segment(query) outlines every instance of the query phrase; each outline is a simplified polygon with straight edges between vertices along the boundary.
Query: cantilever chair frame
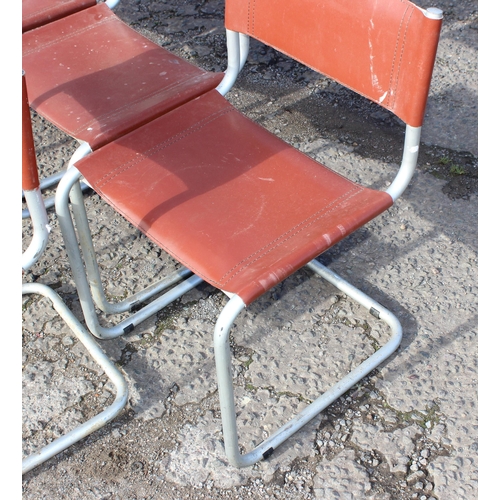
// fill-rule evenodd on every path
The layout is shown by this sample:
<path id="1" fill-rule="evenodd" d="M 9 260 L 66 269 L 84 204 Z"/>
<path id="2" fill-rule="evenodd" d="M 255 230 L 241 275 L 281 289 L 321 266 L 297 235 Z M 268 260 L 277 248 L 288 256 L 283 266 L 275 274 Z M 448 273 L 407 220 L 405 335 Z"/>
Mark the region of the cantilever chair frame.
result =
<path id="1" fill-rule="evenodd" d="M 382 321 L 390 328 L 391 336 L 383 346 L 310 404 L 301 412 L 282 426 L 278 430 L 252 450 L 244 454 L 241 453 L 238 437 L 233 381 L 231 370 L 231 354 L 229 338 L 230 330 L 236 318 L 246 306 L 238 295 L 232 296 L 222 311 L 216 323 L 214 334 L 214 347 L 225 450 L 229 461 L 234 467 L 245 467 L 250 466 L 263 459 L 269 458 L 276 448 L 310 421 L 394 353 L 402 341 L 402 326 L 394 314 L 315 259 L 306 266 L 366 309 L 376 318 Z M 401 196 L 411 180 L 417 164 L 421 127 L 413 127 L 407 124 L 402 162 L 396 177 L 386 191 L 394 201 Z M 248 55 L 249 39 L 246 35 L 226 29 L 228 45 L 228 65 L 227 78 L 222 81 L 218 89 L 223 95 L 231 88 Z"/>
<path id="2" fill-rule="evenodd" d="M 45 446 L 22 461 L 22 474 L 26 473 L 97 430 L 116 417 L 126 404 L 128 399 L 128 387 L 122 374 L 101 349 L 90 333 L 86 330 L 69 309 L 59 295 L 47 285 L 36 283 L 22 283 L 22 294 L 37 294 L 48 298 L 56 311 L 87 350 L 96 363 L 102 368 L 114 386 L 116 393 L 113 403 L 98 414 Z M 29 245 L 22 255 L 22 266 L 23 272 L 27 272 L 38 260 L 45 250 L 49 239 L 50 227 L 39 184 L 37 165 L 31 125 L 31 120 L 26 90 L 25 79 L 23 71 L 23 186 L 33 226 L 33 236 Z"/>
<path id="3" fill-rule="evenodd" d="M 230 298 L 220 314 L 214 330 L 214 346 L 225 449 L 229 462 L 235 467 L 246 467 L 270 456 L 277 447 L 389 357 L 399 346 L 402 336 L 402 327 L 395 315 L 373 299 L 357 289 L 314 258 L 306 266 L 365 308 L 376 318 L 385 323 L 391 331 L 390 339 L 383 346 L 267 439 L 246 454 L 241 454 L 238 438 L 229 339 L 229 333 L 234 320 L 246 306 L 245 302 L 237 295 L 224 291 Z M 114 305 L 105 303 L 99 272 L 79 184 L 81 174 L 73 163 L 59 185 L 56 196 L 56 209 L 86 322 L 91 332 L 98 338 L 112 338 L 129 332 L 137 324 L 201 282 L 201 278 L 193 274 L 160 297 L 113 327 L 104 328 L 99 323 L 94 303 L 105 312 L 113 312 Z M 394 201 L 399 198 L 410 182 L 416 167 L 419 148 L 421 127 L 407 125 L 401 166 L 395 178 L 386 191 Z M 249 36 L 227 29 L 228 66 L 224 78 L 216 89 L 224 96 L 232 87 L 247 57 L 249 44 Z M 170 286 L 189 275 L 190 271 L 184 267 L 174 278 L 166 280 L 162 285 L 150 287 L 144 295 L 137 294 L 115 311 L 134 310 L 138 307 L 138 300 L 149 299 L 162 288 Z M 437 9 L 429 9 L 425 14 L 428 18 L 442 20 L 442 12 Z M 73 210 L 73 222 L 70 206 Z"/>

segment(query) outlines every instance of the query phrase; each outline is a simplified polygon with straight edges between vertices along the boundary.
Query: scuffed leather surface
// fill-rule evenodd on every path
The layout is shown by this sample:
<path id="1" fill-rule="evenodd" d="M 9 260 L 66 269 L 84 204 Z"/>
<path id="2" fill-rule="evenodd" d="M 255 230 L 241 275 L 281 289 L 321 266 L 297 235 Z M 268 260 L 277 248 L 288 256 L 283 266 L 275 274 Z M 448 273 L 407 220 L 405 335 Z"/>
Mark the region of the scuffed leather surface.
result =
<path id="1" fill-rule="evenodd" d="M 364 188 L 340 176 L 306 156 L 242 115 L 215 90 L 180 107 L 81 160 L 77 166 L 91 186 L 119 212 L 160 246 L 202 278 L 218 288 L 238 294 L 248 304 L 308 262 L 392 205 L 392 198 L 386 193 Z"/>
<path id="2" fill-rule="evenodd" d="M 217 86 L 224 74 L 207 72 L 165 50 L 147 39 L 125 24 L 103 3 L 23 34 L 23 62 L 31 107 L 69 135 L 81 141 L 87 142 L 95 149 Z"/>
<path id="3" fill-rule="evenodd" d="M 228 29 L 249 35 L 292 57 L 392 111 L 406 123 L 415 127 L 422 125 L 442 21 L 427 18 L 419 8 L 407 0 L 336 0 L 327 2 L 314 0 L 227 0 L 225 22 Z"/>

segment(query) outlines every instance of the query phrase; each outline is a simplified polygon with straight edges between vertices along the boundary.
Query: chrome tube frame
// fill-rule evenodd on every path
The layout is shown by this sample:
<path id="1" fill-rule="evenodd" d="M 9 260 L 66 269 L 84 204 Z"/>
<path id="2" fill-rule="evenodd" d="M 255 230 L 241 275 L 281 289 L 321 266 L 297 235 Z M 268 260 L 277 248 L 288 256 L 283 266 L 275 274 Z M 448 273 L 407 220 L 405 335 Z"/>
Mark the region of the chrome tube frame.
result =
<path id="1" fill-rule="evenodd" d="M 92 151 L 89 144 L 86 142 L 81 142 L 79 146 L 73 154 L 69 161 L 68 165 L 72 165 Z M 45 178 L 40 181 L 40 190 L 42 191 L 50 187 L 58 184 L 64 175 L 65 171 L 62 171 Z M 42 198 L 45 209 L 46 210 L 55 206 L 55 196 Z M 29 206 L 27 208 L 22 210 L 22 218 L 25 219 L 31 217 Z M 83 181 L 80 183 L 82 191 L 84 191 L 90 187 Z M 22 196 L 26 199 L 26 194 L 23 192 Z"/>
<path id="2" fill-rule="evenodd" d="M 393 201 L 397 200 L 405 190 L 409 184 L 417 166 L 421 131 L 421 127 L 413 127 L 409 125 L 406 125 L 405 140 L 404 145 L 403 156 L 400 168 L 396 176 L 391 184 L 386 191 L 393 199 Z"/>
<path id="3" fill-rule="evenodd" d="M 28 247 L 22 254 L 22 267 L 23 271 L 28 271 L 36 262 L 44 251 L 48 242 L 49 235 L 51 228 L 49 224 L 40 188 L 36 188 L 25 192 L 25 197 L 27 205 L 31 214 L 31 218 L 33 231 L 33 237 Z"/>
<path id="4" fill-rule="evenodd" d="M 46 285 L 37 283 L 22 283 L 22 294 L 39 294 L 49 299 L 56 311 L 66 323 L 91 356 L 104 371 L 115 387 L 116 393 L 114 402 L 100 413 L 26 458 L 22 462 L 22 474 L 26 473 L 103 426 L 118 415 L 128 401 L 128 388 L 122 374 L 100 348 L 89 333 L 76 318 L 56 292 Z M 27 250 L 23 253 L 22 264 L 23 271 L 28 270 L 41 256 L 47 245 L 50 228 L 48 224 L 47 214 L 40 188 L 26 191 L 25 196 L 33 226 L 33 238 Z"/>
<path id="5" fill-rule="evenodd" d="M 53 307 L 70 328 L 78 340 L 82 343 L 96 363 L 102 368 L 114 386 L 116 391 L 114 402 L 100 413 L 26 458 L 22 462 L 22 473 L 24 474 L 100 428 L 116 417 L 125 406 L 128 399 L 128 388 L 124 377 L 111 360 L 107 357 L 87 330 L 83 327 L 56 292 L 46 285 L 34 283 L 23 283 L 22 288 L 22 294 L 39 294 L 51 300 Z"/>
<path id="6" fill-rule="evenodd" d="M 272 435 L 252 450 L 242 455 L 239 448 L 231 364 L 231 356 L 229 344 L 229 332 L 234 321 L 245 305 L 239 296 L 233 296 L 225 306 L 219 317 L 214 330 L 214 345 L 219 393 L 225 450 L 229 462 L 236 467 L 246 467 L 270 456 L 278 446 L 300 429 L 394 353 L 400 344 L 402 337 L 402 326 L 394 314 L 314 259 L 307 266 L 320 276 L 335 286 L 362 306 L 369 310 L 371 314 L 387 324 L 392 332 L 390 339 L 377 351 L 355 368 Z"/>
<path id="7" fill-rule="evenodd" d="M 104 3 L 112 10 L 119 4 L 120 0 L 106 0 Z"/>
<path id="8" fill-rule="evenodd" d="M 248 55 L 249 47 L 249 36 L 230 30 L 226 29 L 227 48 L 228 56 L 228 65 L 223 79 L 216 89 L 223 97 L 233 87 L 238 75 L 245 63 Z"/>

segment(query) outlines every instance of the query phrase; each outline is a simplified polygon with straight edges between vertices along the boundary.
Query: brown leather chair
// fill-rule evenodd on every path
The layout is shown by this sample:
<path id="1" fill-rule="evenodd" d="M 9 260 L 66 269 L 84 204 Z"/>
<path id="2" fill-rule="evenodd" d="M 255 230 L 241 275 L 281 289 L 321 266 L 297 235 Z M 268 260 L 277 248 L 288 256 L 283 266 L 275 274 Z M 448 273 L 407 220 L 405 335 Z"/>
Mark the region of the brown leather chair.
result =
<path id="1" fill-rule="evenodd" d="M 81 145 L 75 155 L 74 160 L 88 153 L 217 86 L 224 75 L 205 71 L 178 57 L 139 34 L 119 19 L 106 4 L 83 0 L 66 2 L 45 0 L 43 4 L 59 12 L 73 4 L 83 8 L 23 33 L 22 40 L 23 63 L 31 108 L 68 135 L 78 140 Z M 58 182 L 62 174 L 42 183 L 42 189 Z M 29 17 L 27 10 L 23 15 L 23 31 L 25 23 L 24 16 Z M 47 202 L 46 207 L 52 206 L 53 202 Z M 23 217 L 29 216 L 25 210 Z"/>
<path id="2" fill-rule="evenodd" d="M 389 311 L 314 259 L 391 206 L 409 183 L 417 162 L 420 134 L 440 32 L 442 13 L 437 9 L 423 10 L 406 0 L 360 1 L 273 0 L 265 2 L 226 0 L 229 67 L 219 87 L 162 114 L 158 118 L 111 142 L 72 166 L 59 186 L 56 206 L 89 330 L 102 339 L 128 333 L 142 317 L 134 316 L 112 329 L 99 326 L 86 273 L 98 270 L 91 252 L 83 248 L 85 267 L 81 259 L 68 207 L 69 192 L 73 192 L 80 239 L 89 229 L 82 229 L 85 215 L 75 192 L 81 175 L 107 203 L 194 274 L 185 282 L 187 290 L 203 280 L 226 293 L 230 298 L 218 320 L 213 334 L 226 453 L 231 464 L 244 467 L 270 455 L 274 449 L 393 353 L 399 345 L 402 333 L 398 319 Z M 358 302 L 390 327 L 391 336 L 388 342 L 269 438 L 244 455 L 240 455 L 232 384 L 229 333 L 233 321 L 242 310 L 303 266 L 307 266 Z M 401 169 L 385 192 L 362 186 L 319 164 L 244 116 L 221 95 L 228 91 L 245 60 L 249 36 L 267 44 L 344 85 L 394 113 L 407 124 Z M 88 280 L 95 284 L 96 277 L 93 273 Z"/>
<path id="3" fill-rule="evenodd" d="M 91 418 L 83 422 L 70 431 L 60 436 L 30 455 L 22 459 L 22 474 L 26 473 L 90 434 L 101 428 L 119 414 L 126 404 L 128 399 L 128 387 L 122 374 L 103 351 L 89 332 L 84 328 L 58 294 L 46 284 L 23 282 L 22 287 L 22 294 L 40 295 L 50 300 L 54 309 L 60 316 L 71 330 L 72 334 L 81 342 L 93 359 L 104 371 L 116 389 L 116 394 L 113 403 Z M 32 239 L 22 255 L 22 264 L 23 274 L 33 266 L 43 254 L 47 244 L 50 230 L 47 215 L 40 190 L 34 141 L 24 73 L 23 72 L 22 90 L 22 185 L 30 210 L 32 226 Z"/>

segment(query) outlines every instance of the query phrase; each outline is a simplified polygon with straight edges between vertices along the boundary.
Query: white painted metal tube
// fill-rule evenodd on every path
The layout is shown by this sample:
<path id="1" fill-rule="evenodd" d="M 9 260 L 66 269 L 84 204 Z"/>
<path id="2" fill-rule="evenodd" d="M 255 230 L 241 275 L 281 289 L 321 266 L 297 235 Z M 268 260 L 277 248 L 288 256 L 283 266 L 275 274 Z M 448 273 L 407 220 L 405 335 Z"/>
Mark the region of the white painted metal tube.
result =
<path id="1" fill-rule="evenodd" d="M 399 171 L 395 179 L 386 191 L 392 197 L 394 201 L 400 197 L 409 184 L 416 168 L 419 150 L 421 130 L 421 127 L 413 127 L 407 124 L 406 129 L 403 156 Z"/>
<path id="2" fill-rule="evenodd" d="M 230 346 L 229 345 L 229 332 L 234 321 L 240 312 L 244 309 L 245 305 L 240 296 L 234 295 L 225 306 L 218 318 L 214 331 L 214 348 L 220 405 L 225 449 L 227 457 L 230 463 L 237 467 L 244 466 L 244 460 L 239 451 L 232 374 Z"/>
<path id="3" fill-rule="evenodd" d="M 379 319 L 388 324 L 391 329 L 401 337 L 402 333 L 402 329 L 399 321 L 393 314 L 380 304 L 363 292 L 358 289 L 341 277 L 318 261 L 314 259 L 306 265 L 317 274 L 332 284 L 347 295 L 352 299 L 364 307 L 369 311 L 373 309 L 379 311 L 380 314 Z"/>
<path id="4" fill-rule="evenodd" d="M 128 388 L 123 376 L 113 363 L 104 353 L 90 334 L 80 323 L 64 303 L 57 293 L 45 285 L 34 283 L 25 283 L 22 287 L 22 294 L 40 294 L 50 299 L 55 309 L 71 329 L 75 336 L 84 346 L 95 361 L 104 371 L 114 385 L 116 392 L 114 402 L 100 413 L 66 434 L 58 438 L 51 443 L 22 461 L 22 473 L 24 474 L 100 428 L 116 417 L 126 404 L 128 399 Z"/>
<path id="5" fill-rule="evenodd" d="M 132 331 L 136 325 L 144 321 L 203 282 L 201 278 L 194 274 L 192 275 L 161 295 L 155 300 L 144 306 L 138 311 L 116 325 L 109 327 L 104 327 L 100 324 L 94 309 L 86 312 L 85 317 L 87 325 L 96 338 L 105 339 L 112 339 Z"/>
<path id="6" fill-rule="evenodd" d="M 421 9 L 425 16 L 431 19 L 440 20 L 443 18 L 443 12 L 440 8 L 431 7 L 426 9 Z"/>
<path id="7" fill-rule="evenodd" d="M 241 71 L 247 59 L 249 51 L 249 46 L 250 40 L 249 36 L 241 33 L 239 33 L 240 58 L 240 65 L 239 70 Z"/>
<path id="8" fill-rule="evenodd" d="M 240 54 L 240 34 L 231 30 L 226 30 L 228 61 L 228 65 L 223 79 L 217 87 L 216 90 L 222 95 L 224 95 L 231 89 L 235 82 L 241 67 L 242 66 Z M 246 43 L 242 40 L 243 48 Z"/>
<path id="9" fill-rule="evenodd" d="M 55 208 L 69 261 L 77 290 L 81 307 L 84 315 L 87 326 L 94 335 L 96 335 L 94 323 L 98 324 L 90 290 L 88 284 L 85 269 L 81 257 L 78 242 L 73 224 L 69 203 L 69 193 L 81 176 L 80 172 L 74 166 L 70 166 L 58 185 Z"/>
<path id="10" fill-rule="evenodd" d="M 319 275 L 338 288 L 367 309 L 390 327 L 392 335 L 388 342 L 324 393 L 267 439 L 248 453 L 241 455 L 239 451 L 237 428 L 229 344 L 229 333 L 232 323 L 244 307 L 244 303 L 238 296 L 234 296 L 228 303 L 222 312 L 216 324 L 214 335 L 214 344 L 222 419 L 225 448 L 228 460 L 234 467 L 247 467 L 271 455 L 276 448 L 352 387 L 392 354 L 400 344 L 402 337 L 402 328 L 398 319 L 389 311 L 378 303 L 317 261 L 313 260 L 307 266 Z"/>
<path id="11" fill-rule="evenodd" d="M 100 305 L 96 303 L 101 310 L 107 314 L 117 314 L 132 311 L 141 304 L 152 297 L 161 293 L 168 288 L 191 276 L 193 273 L 187 267 L 182 267 L 157 282 L 130 296 L 118 303 L 110 303 L 109 301 L 105 301 L 106 306 L 105 310 Z M 104 290 L 102 290 L 100 295 L 105 299 Z M 104 301 L 100 301 L 101 305 Z"/>
<path id="12" fill-rule="evenodd" d="M 86 142 L 81 142 L 79 146 L 72 155 L 68 163 L 68 168 L 84 157 L 92 152 L 90 145 Z M 40 181 L 40 189 L 42 190 L 53 185 L 55 185 L 61 180 L 65 173 L 65 170 L 52 175 Z M 45 209 L 55 206 L 55 196 L 44 198 L 44 203 Z M 29 208 L 22 210 L 22 218 L 24 219 L 30 216 Z M 82 180 L 80 184 L 82 191 L 87 189 L 90 187 Z"/>
<path id="13" fill-rule="evenodd" d="M 48 242 L 50 227 L 40 188 L 36 188 L 25 192 L 25 197 L 28 208 L 31 215 L 31 219 L 33 232 L 33 237 L 28 247 L 22 254 L 22 270 L 27 271 L 37 261 L 45 249 Z"/>
<path id="14" fill-rule="evenodd" d="M 109 8 L 113 10 L 118 4 L 119 4 L 120 0 L 106 0 L 105 3 Z"/>
<path id="15" fill-rule="evenodd" d="M 51 196 L 49 197 L 44 197 L 44 205 L 46 210 L 47 210 L 55 206 L 55 196 Z M 22 218 L 25 219 L 30 217 L 30 214 L 29 209 L 23 209 L 22 212 Z M 86 191 L 89 187 L 86 183 L 82 181 L 80 184 L 82 191 Z M 42 186 L 43 182 L 41 182 L 41 190 L 46 189 L 44 188 L 46 187 Z M 61 172 L 62 176 L 65 172 Z M 23 192 L 23 196 L 24 198 L 24 194 Z"/>

